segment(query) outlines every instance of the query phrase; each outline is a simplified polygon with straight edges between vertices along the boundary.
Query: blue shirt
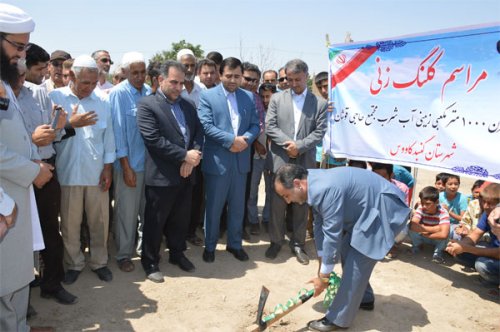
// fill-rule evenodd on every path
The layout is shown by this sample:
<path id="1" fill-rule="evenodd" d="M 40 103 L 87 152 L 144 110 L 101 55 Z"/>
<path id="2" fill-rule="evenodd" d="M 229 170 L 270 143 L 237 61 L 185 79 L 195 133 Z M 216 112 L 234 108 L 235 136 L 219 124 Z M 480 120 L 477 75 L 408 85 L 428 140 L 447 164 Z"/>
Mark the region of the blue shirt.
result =
<path id="1" fill-rule="evenodd" d="M 478 228 L 485 232 L 488 232 L 490 236 L 491 241 L 490 242 L 493 247 L 500 247 L 500 242 L 496 235 L 492 232 L 487 220 L 487 215 L 484 211 L 483 213 L 478 220 L 477 228 Z"/>
<path id="2" fill-rule="evenodd" d="M 393 165 L 393 168 L 394 178 L 399 181 L 402 182 L 408 186 L 408 188 L 413 188 L 414 184 L 414 178 L 411 173 L 407 169 L 402 166 L 398 165 Z"/>
<path id="3" fill-rule="evenodd" d="M 448 200 L 446 196 L 446 192 L 444 191 L 439 194 L 439 202 L 448 206 L 449 210 L 447 211 L 456 213 L 454 214 L 460 215 L 463 210 L 464 212 L 467 208 L 468 200 L 467 202 L 467 197 L 459 192 L 457 192 L 457 194 L 455 198 L 451 201 Z M 453 224 L 458 224 L 459 222 L 458 220 L 450 216 L 450 223 Z"/>
<path id="4" fill-rule="evenodd" d="M 145 84 L 140 91 L 131 85 L 127 79 L 113 88 L 110 93 L 109 97 L 111 108 L 116 149 L 116 158 L 115 167 L 121 169 L 119 158 L 128 157 L 128 161 L 131 168 L 136 172 L 143 172 L 145 168 L 145 146 L 141 135 L 138 129 L 136 120 L 137 112 L 136 104 L 141 98 L 150 94 L 152 90 Z"/>
<path id="5" fill-rule="evenodd" d="M 77 113 L 82 113 L 94 110 L 98 117 L 97 123 L 93 125 L 79 128 L 75 128 L 75 135 L 54 145 L 57 152 L 56 161 L 56 165 L 59 183 L 63 186 L 95 186 L 99 185 L 99 179 L 105 164 L 112 164 L 115 160 L 115 144 L 111 116 L 110 106 L 106 95 L 102 94 L 98 94 L 94 91 L 87 97 L 80 99 L 74 94 L 69 87 L 64 87 L 52 91 L 49 96 L 54 103 L 62 106 L 70 115 L 74 106 L 78 105 Z"/>

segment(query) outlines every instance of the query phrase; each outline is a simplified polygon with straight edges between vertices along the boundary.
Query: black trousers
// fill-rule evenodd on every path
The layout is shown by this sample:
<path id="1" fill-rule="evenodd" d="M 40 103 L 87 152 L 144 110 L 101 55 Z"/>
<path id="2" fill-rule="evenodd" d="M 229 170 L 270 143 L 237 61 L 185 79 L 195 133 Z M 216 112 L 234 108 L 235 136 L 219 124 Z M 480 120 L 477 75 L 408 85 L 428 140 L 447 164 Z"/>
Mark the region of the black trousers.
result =
<path id="1" fill-rule="evenodd" d="M 197 227 L 203 224 L 204 220 L 204 211 L 205 203 L 204 199 L 203 174 L 201 170 L 201 163 L 199 166 L 194 168 L 193 173 L 195 171 L 196 183 L 193 187 L 191 204 L 192 208 L 189 226 L 187 235 L 194 236 L 196 232 Z"/>
<path id="2" fill-rule="evenodd" d="M 42 272 L 40 287 L 42 291 L 53 292 L 62 288 L 61 283 L 64 277 L 63 256 L 63 241 L 60 232 L 58 216 L 60 211 L 61 191 L 59 183 L 55 171 L 53 178 L 40 189 L 34 187 L 35 195 L 45 248 L 40 253 L 44 263 L 44 268 Z"/>
<path id="3" fill-rule="evenodd" d="M 145 190 L 146 201 L 145 212 L 145 218 L 143 228 L 143 237 L 141 262 L 146 273 L 147 274 L 159 271 L 160 250 L 163 234 L 167 239 L 167 246 L 169 250 L 170 257 L 174 259 L 182 255 L 186 247 L 185 240 L 189 225 L 191 209 L 192 189 L 192 185 L 189 180 L 184 180 L 181 185 L 169 187 L 158 187 L 146 185 Z"/>

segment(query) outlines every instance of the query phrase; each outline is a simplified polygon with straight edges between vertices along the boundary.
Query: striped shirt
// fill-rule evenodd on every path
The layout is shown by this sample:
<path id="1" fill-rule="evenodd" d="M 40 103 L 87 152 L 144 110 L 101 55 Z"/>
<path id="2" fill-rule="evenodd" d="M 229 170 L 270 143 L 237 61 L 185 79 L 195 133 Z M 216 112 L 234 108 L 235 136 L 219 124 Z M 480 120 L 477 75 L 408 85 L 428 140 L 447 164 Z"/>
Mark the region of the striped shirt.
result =
<path id="1" fill-rule="evenodd" d="M 428 214 L 424 212 L 423 211 L 421 206 L 418 207 L 415 211 L 413 219 L 418 219 L 421 223 L 427 226 L 432 226 L 444 224 L 449 224 L 450 222 L 450 218 L 448 213 L 445 209 L 440 206 L 442 205 L 438 205 L 438 209 L 437 213 L 433 214 Z"/>

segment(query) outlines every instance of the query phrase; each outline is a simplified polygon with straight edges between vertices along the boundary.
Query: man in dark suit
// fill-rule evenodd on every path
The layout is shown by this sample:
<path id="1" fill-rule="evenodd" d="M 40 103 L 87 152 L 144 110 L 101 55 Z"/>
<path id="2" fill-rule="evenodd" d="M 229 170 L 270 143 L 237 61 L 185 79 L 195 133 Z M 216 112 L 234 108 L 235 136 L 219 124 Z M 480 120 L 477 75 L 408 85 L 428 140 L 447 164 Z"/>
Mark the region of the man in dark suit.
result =
<path id="1" fill-rule="evenodd" d="M 274 173 L 285 163 L 290 163 L 300 165 L 306 168 L 314 168 L 316 164 L 316 145 L 321 142 L 326 130 L 326 114 L 327 104 L 325 100 L 318 98 L 307 89 L 308 67 L 304 61 L 297 59 L 288 62 L 285 66 L 287 80 L 290 88 L 273 95 L 269 104 L 266 116 L 266 133 L 271 140 L 271 145 L 270 149 Z M 266 257 L 273 259 L 277 257 L 284 237 L 285 227 L 285 214 L 287 210 L 287 203 L 275 193 L 271 197 L 271 214 L 269 224 L 269 231 L 271 244 L 266 253 Z M 293 233 L 290 243 L 291 250 L 301 264 L 309 264 L 309 259 L 304 250 L 308 212 L 308 206 L 291 203 L 291 207 L 287 211 L 292 213 Z"/>
<path id="2" fill-rule="evenodd" d="M 215 258 L 215 251 L 219 234 L 219 226 L 221 213 L 225 203 L 228 202 L 227 233 L 228 237 L 226 250 L 233 254 L 240 261 L 248 261 L 248 256 L 242 248 L 242 228 L 245 205 L 245 190 L 247 174 L 250 170 L 250 146 L 259 133 L 260 129 L 253 95 L 239 87 L 241 83 L 243 71 L 241 61 L 231 57 L 223 60 L 220 68 L 221 84 L 213 88 L 202 92 L 198 109 L 198 113 L 204 132 L 205 140 L 202 169 L 205 181 L 206 212 L 205 219 L 205 247 L 203 258 L 205 262 L 213 262 Z"/>
<path id="3" fill-rule="evenodd" d="M 159 77 L 159 88 L 156 94 L 144 98 L 138 102 L 137 122 L 146 147 L 145 174 L 145 183 L 146 205 L 141 262 L 148 278 L 155 282 L 164 282 L 163 276 L 159 270 L 159 253 L 163 234 L 166 236 L 170 255 L 169 262 L 178 265 L 181 269 L 190 272 L 196 268 L 185 256 L 183 252 L 186 248 L 185 240 L 190 218 L 192 187 L 195 180 L 193 170 L 199 163 L 201 158 L 202 130 L 193 104 L 180 96 L 185 77 L 185 68 L 182 64 L 172 61 L 167 61 L 162 65 Z"/>

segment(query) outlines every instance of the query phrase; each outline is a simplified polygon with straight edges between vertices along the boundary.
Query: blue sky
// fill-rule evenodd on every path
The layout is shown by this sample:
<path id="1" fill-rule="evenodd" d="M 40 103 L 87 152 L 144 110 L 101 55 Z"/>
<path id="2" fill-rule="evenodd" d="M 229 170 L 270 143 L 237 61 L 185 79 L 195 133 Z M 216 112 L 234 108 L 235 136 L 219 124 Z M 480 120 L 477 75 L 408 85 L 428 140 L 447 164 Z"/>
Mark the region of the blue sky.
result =
<path id="1" fill-rule="evenodd" d="M 169 49 L 172 43 L 184 39 L 193 44 L 200 44 L 206 52 L 217 50 L 225 56 L 234 56 L 261 66 L 277 68 L 292 58 L 301 58 L 309 64 L 311 74 L 326 69 L 328 59 L 325 36 L 328 32 L 332 43 L 342 43 L 348 30 L 355 41 L 381 39 L 469 25 L 500 22 L 500 0 L 494 0 L 343 0 L 277 0 L 203 1 L 185 0 L 181 1 L 81 0 L 34 0 L 26 1 L 8 0 L 4 2 L 19 6 L 34 17 L 37 27 L 30 39 L 50 52 L 61 48 L 76 56 L 99 49 L 108 49 L 115 63 L 119 63 L 124 52 L 141 51 L 148 59 L 159 51 Z"/>

